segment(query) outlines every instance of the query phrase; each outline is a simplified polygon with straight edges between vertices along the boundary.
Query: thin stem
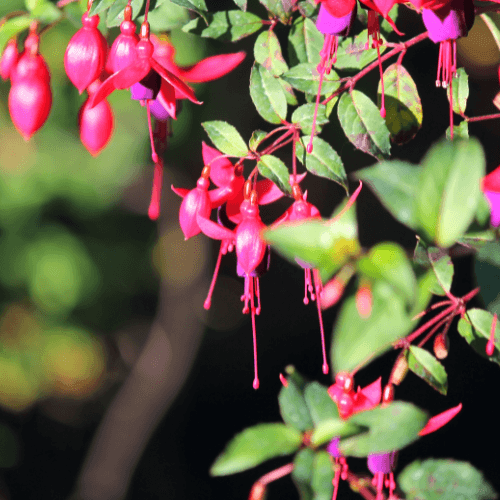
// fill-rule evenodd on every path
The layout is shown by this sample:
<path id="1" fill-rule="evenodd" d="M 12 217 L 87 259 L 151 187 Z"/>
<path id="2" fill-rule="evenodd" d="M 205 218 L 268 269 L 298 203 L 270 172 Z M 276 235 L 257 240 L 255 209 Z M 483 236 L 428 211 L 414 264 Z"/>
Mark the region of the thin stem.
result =
<path id="1" fill-rule="evenodd" d="M 150 5 L 150 0 L 147 0 L 145 11 L 144 19 L 144 23 L 147 23 L 148 14 Z"/>
<path id="2" fill-rule="evenodd" d="M 474 117 L 464 117 L 467 122 L 475 122 L 488 120 L 492 119 L 496 119 L 500 118 L 500 113 L 486 115 Z"/>
<path id="3" fill-rule="evenodd" d="M 454 317 L 454 313 L 450 318 L 444 318 L 433 327 L 430 331 L 417 345 L 418 347 L 422 347 L 439 329 L 444 323 L 445 327 L 444 331 L 445 330 L 449 329 L 449 327 Z"/>

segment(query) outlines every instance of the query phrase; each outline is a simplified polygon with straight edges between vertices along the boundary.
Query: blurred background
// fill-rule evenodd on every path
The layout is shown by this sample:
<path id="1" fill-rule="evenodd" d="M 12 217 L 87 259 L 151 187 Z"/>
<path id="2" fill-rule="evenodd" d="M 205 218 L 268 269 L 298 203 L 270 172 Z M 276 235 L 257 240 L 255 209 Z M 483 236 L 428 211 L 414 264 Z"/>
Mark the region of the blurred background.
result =
<path id="1" fill-rule="evenodd" d="M 243 474 L 213 479 L 207 474 L 210 465 L 235 433 L 255 423 L 280 420 L 276 396 L 280 388 L 279 373 L 290 363 L 309 378 L 329 385 L 331 378 L 322 375 L 317 309 L 302 305 L 303 272 L 273 254 L 270 271 L 261 281 L 262 314 L 257 318 L 257 327 L 261 389 L 253 391 L 251 321 L 240 313 L 243 281 L 236 276 L 234 255 L 224 257 L 210 312 L 202 309 L 219 244 L 199 235 L 185 242 L 177 221 L 180 199 L 170 191 L 170 185 L 192 189 L 202 169 L 201 140 L 208 141 L 199 123 L 209 120 L 225 120 L 236 126 L 247 141 L 254 129 L 272 130 L 256 113 L 247 91 L 255 35 L 233 45 L 196 38 L 176 29 L 171 34 L 178 65 L 189 65 L 209 55 L 246 50 L 247 58 L 235 71 L 218 81 L 196 86 L 197 97 L 205 103 L 198 108 L 185 100 L 164 158 L 166 167 L 160 220 L 155 224 L 146 217 L 153 174 L 145 110 L 124 91 L 114 92 L 109 99 L 115 115 L 115 131 L 109 146 L 94 159 L 79 142 L 77 113 L 84 100 L 65 76 L 63 60 L 66 45 L 77 28 L 66 19 L 42 35 L 40 50 L 50 66 L 53 107 L 46 125 L 27 143 L 12 126 L 7 105 L 9 83 L 0 83 L 0 499 L 208 499 L 246 499 L 254 480 L 287 460 L 276 460 Z M 494 399 L 500 373 L 497 367 L 478 357 L 452 327 L 450 356 L 445 361 L 451 387 L 445 399 L 411 374 L 395 395 L 402 400 L 410 400 L 434 414 L 463 401 L 463 412 L 443 430 L 418 442 L 400 455 L 400 469 L 417 457 L 452 457 L 473 462 L 500 491 L 497 450 L 500 440 L 495 433 Z M 409 145 L 393 147 L 394 157 L 417 162 L 448 127 L 448 103 L 443 90 L 434 87 L 438 48 L 428 41 L 408 50 L 403 63 L 417 83 L 424 109 L 423 127 Z M 459 42 L 460 60 L 470 75 L 470 95 L 467 112 L 471 116 L 497 112 L 492 102 L 499 89 L 499 51 L 483 22 L 479 18 L 468 38 Z M 364 189 L 358 201 L 361 240 L 364 247 L 389 239 L 412 249 L 415 236 L 385 212 L 368 188 Z M 309 176 L 302 184 L 326 218 L 341 201 L 344 190 L 335 184 Z M 374 163 L 372 158 L 345 144 L 342 130 L 335 121 L 321 135 L 338 149 L 348 173 Z M 489 171 L 500 163 L 498 120 L 470 124 L 470 134 L 479 138 L 485 149 Z M 475 286 L 470 257 L 457 260 L 453 293 L 461 296 Z M 394 355 L 390 353 L 360 372 L 356 382 L 362 385 L 389 374 Z M 397 26 L 410 37 L 424 30 L 417 15 L 402 7 Z M 289 478 L 270 486 L 269 500 L 299 498 Z M 286 199 L 260 211 L 265 223 L 270 223 L 291 204 Z M 359 88 L 375 100 L 378 75 L 375 71 L 359 83 Z M 4 0 L 0 6 L 0 16 L 24 6 L 22 0 Z M 327 334 L 331 331 L 338 307 L 324 312 Z M 286 28 L 278 24 L 276 30 L 286 54 Z M 213 1 L 209 7 L 215 10 L 232 8 L 231 4 Z M 363 461 L 352 460 L 353 471 L 365 472 Z M 289 163 L 291 150 L 280 156 Z M 351 498 L 346 487 L 341 498 Z M 112 41 L 118 30 L 107 33 Z"/>

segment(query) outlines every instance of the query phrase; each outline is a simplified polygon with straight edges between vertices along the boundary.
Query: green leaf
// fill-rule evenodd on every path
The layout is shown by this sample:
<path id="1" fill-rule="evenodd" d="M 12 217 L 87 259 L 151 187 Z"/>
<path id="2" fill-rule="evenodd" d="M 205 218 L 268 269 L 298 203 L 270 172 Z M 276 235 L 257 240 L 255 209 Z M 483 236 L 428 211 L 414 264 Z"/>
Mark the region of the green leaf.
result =
<path id="1" fill-rule="evenodd" d="M 311 134 L 312 131 L 313 119 L 315 108 L 315 104 L 311 103 L 309 104 L 305 104 L 297 108 L 292 115 L 292 122 L 298 125 L 304 134 Z M 320 104 L 318 107 L 315 134 L 321 133 L 321 126 L 329 122 L 328 118 L 326 116 L 326 106 Z"/>
<path id="2" fill-rule="evenodd" d="M 292 87 L 300 91 L 312 94 L 317 94 L 318 90 L 320 76 L 316 64 L 310 63 L 302 63 L 293 67 L 288 71 L 282 75 L 283 79 L 292 85 Z M 339 77 L 336 72 L 332 70 L 329 74 L 325 74 L 323 81 L 321 92 L 321 95 L 325 95 L 333 93 L 339 86 Z"/>
<path id="3" fill-rule="evenodd" d="M 455 78 L 454 77 L 452 82 L 453 100 L 453 110 L 455 113 L 463 116 L 465 112 L 469 93 L 468 75 L 463 67 L 457 68 L 457 74 Z M 447 89 L 447 97 L 450 102 L 450 86 Z"/>
<path id="4" fill-rule="evenodd" d="M 246 11 L 247 9 L 247 0 L 234 0 L 234 2 L 242 11 Z"/>
<path id="5" fill-rule="evenodd" d="M 261 424 L 251 427 L 236 435 L 226 447 L 222 454 L 217 458 L 210 471 L 211 475 L 216 476 L 220 476 L 232 474 L 254 467 L 274 457 L 283 456 L 293 453 L 298 450 L 302 442 L 302 436 L 300 432 L 281 423 L 271 423 L 269 424 Z"/>
<path id="6" fill-rule="evenodd" d="M 455 500 L 459 499 L 476 500 L 487 500 L 496 499 L 498 495 L 493 488 L 485 479 L 482 473 L 474 467 L 470 463 L 451 459 L 430 459 L 423 461 L 417 460 L 406 467 L 399 475 L 397 479 L 398 485 L 404 492 L 407 500 Z"/>
<path id="7" fill-rule="evenodd" d="M 474 218 L 477 205 L 481 196 L 480 181 L 485 174 L 485 161 L 482 148 L 477 140 L 473 139 L 466 142 L 462 141 L 454 143 L 442 142 L 433 147 L 426 156 L 423 163 L 424 168 L 420 177 L 419 188 L 416 200 L 416 206 L 419 225 L 430 239 L 442 247 L 448 247 L 454 244 L 463 235 Z"/>
<path id="8" fill-rule="evenodd" d="M 288 51 L 291 64 L 294 66 L 300 63 L 306 63 L 319 64 L 321 58 L 320 54 L 323 44 L 324 38 L 317 28 L 312 20 L 308 18 L 299 17 L 294 22 L 290 31 L 288 39 Z"/>
<path id="9" fill-rule="evenodd" d="M 333 418 L 328 420 L 324 420 L 316 426 L 312 435 L 311 436 L 311 444 L 316 447 L 329 443 L 334 437 L 346 437 L 358 434 L 364 431 L 364 429 L 349 421 L 348 421 Z"/>
<path id="10" fill-rule="evenodd" d="M 500 321 L 497 321 L 494 336 L 495 349 L 492 356 L 487 356 L 485 351 L 487 343 L 490 337 L 493 315 L 489 312 L 482 309 L 475 308 L 467 310 L 467 316 L 459 320 L 458 327 L 458 331 L 466 340 L 470 344 L 472 348 L 482 356 L 500 365 Z"/>
<path id="11" fill-rule="evenodd" d="M 296 383 L 290 378 L 288 381 L 288 385 L 281 388 L 278 398 L 281 416 L 286 424 L 300 431 L 306 431 L 312 429 L 314 425 L 303 394 Z"/>
<path id="12" fill-rule="evenodd" d="M 431 292 L 436 295 L 444 295 L 450 291 L 454 273 L 454 266 L 448 254 L 444 254 L 438 248 L 432 247 L 428 249 L 428 254 L 430 263 L 436 278 L 436 284 L 431 288 Z"/>
<path id="13" fill-rule="evenodd" d="M 25 6 L 27 10 L 31 12 L 33 10 L 39 6 L 45 3 L 46 3 L 47 0 L 25 0 Z"/>
<path id="14" fill-rule="evenodd" d="M 14 432 L 7 426 L 3 424 L 0 424 L 0 468 L 4 469 L 12 467 L 18 463 L 20 455 L 19 444 L 18 440 Z"/>
<path id="15" fill-rule="evenodd" d="M 285 94 L 286 100 L 288 105 L 294 106 L 298 105 L 298 101 L 293 89 L 293 87 L 287 82 L 280 78 L 277 78 L 277 80 L 280 84 L 282 87 Z"/>
<path id="16" fill-rule="evenodd" d="M 266 132 L 262 130 L 255 130 L 252 134 L 252 135 L 249 142 L 249 149 L 252 151 L 256 151 L 259 145 L 264 139 L 267 135 L 267 132 Z"/>
<path id="17" fill-rule="evenodd" d="M 475 256 L 475 262 L 474 269 L 477 282 L 480 287 L 480 294 L 490 312 L 500 314 L 500 299 L 499 295 L 500 285 L 500 244 L 495 241 L 485 244 Z"/>
<path id="18" fill-rule="evenodd" d="M 304 398 L 315 426 L 326 420 L 329 420 L 333 418 L 339 418 L 338 413 L 337 406 L 328 394 L 326 387 L 316 382 L 312 382 L 307 385 L 304 391 Z"/>
<path id="19" fill-rule="evenodd" d="M 270 155 L 265 155 L 260 157 L 260 159 L 257 164 L 259 172 L 262 176 L 269 179 L 278 186 L 283 193 L 291 195 L 291 188 L 289 180 L 289 173 L 287 168 L 283 162 L 277 157 Z"/>
<path id="20" fill-rule="evenodd" d="M 287 109 L 287 104 L 284 90 L 280 84 L 272 74 L 265 68 L 259 64 L 255 64 L 252 69 L 250 80 L 250 95 L 255 106 L 260 115 L 267 121 L 274 124 L 279 124 L 286 119 Z"/>
<path id="21" fill-rule="evenodd" d="M 414 201 L 417 193 L 417 189 L 421 168 L 402 161 L 395 160 L 393 161 L 383 161 L 355 173 L 356 177 L 366 182 L 373 190 L 381 202 L 398 221 L 413 229 L 418 228 L 418 221 Z"/>
<path id="22" fill-rule="evenodd" d="M 396 292 L 393 287 L 382 281 L 376 281 L 372 287 L 373 302 L 371 315 L 366 319 L 361 318 L 357 310 L 354 296 L 349 297 L 344 303 L 340 312 L 339 318 L 335 326 L 331 352 L 332 365 L 335 373 L 342 371 L 351 371 L 366 364 L 391 348 L 393 342 L 410 332 L 414 324 L 406 310 L 405 302 L 401 294 Z"/>
<path id="23" fill-rule="evenodd" d="M 9 40 L 17 35 L 29 27 L 32 21 L 32 18 L 28 16 L 18 16 L 11 19 L 7 20 L 4 24 L 0 26 L 0 54 L 2 53 Z"/>
<path id="24" fill-rule="evenodd" d="M 124 9 L 128 2 L 128 0 L 116 0 L 110 7 L 107 14 L 106 23 L 107 27 L 112 27 L 119 26 L 124 19 L 123 15 Z M 137 17 L 144 3 L 144 0 L 132 0 L 131 4 L 133 15 L 133 17 Z"/>
<path id="25" fill-rule="evenodd" d="M 313 500 L 313 492 L 310 483 L 312 479 L 314 458 L 316 454 L 309 448 L 304 448 L 298 452 L 294 460 L 294 466 L 291 474 L 293 481 L 298 489 L 300 496 L 300 500 Z"/>
<path id="26" fill-rule="evenodd" d="M 315 500 L 329 500 L 332 498 L 333 488 L 334 471 L 330 455 L 325 451 L 320 451 L 315 453 L 311 483 L 312 488 L 315 494 Z"/>
<path id="27" fill-rule="evenodd" d="M 289 69 L 283 57 L 281 47 L 278 38 L 273 30 L 267 30 L 258 36 L 254 46 L 254 53 L 255 61 L 264 67 L 275 76 L 280 76 Z"/>
<path id="28" fill-rule="evenodd" d="M 367 432 L 341 440 L 339 448 L 345 456 L 364 457 L 372 453 L 378 453 L 389 452 L 402 449 L 418 439 L 419 433 L 427 423 L 428 417 L 427 413 L 410 403 L 397 401 L 383 407 L 379 406 L 371 410 L 358 413 L 349 418 L 349 422 L 368 428 Z"/>
<path id="29" fill-rule="evenodd" d="M 89 14 L 91 16 L 102 13 L 114 4 L 116 0 L 94 0 L 90 9 Z M 138 12 L 133 12 L 134 16 L 138 14 Z"/>
<path id="30" fill-rule="evenodd" d="M 204 0 L 171 0 L 176 4 L 180 6 L 196 12 L 204 17 L 207 10 L 207 7 Z"/>
<path id="31" fill-rule="evenodd" d="M 453 140 L 468 140 L 469 138 L 468 122 L 464 120 L 458 126 L 454 126 L 454 136 Z M 451 140 L 451 130 L 449 126 L 446 131 L 446 138 L 447 140 Z"/>
<path id="32" fill-rule="evenodd" d="M 405 68 L 401 64 L 394 63 L 385 70 L 383 75 L 386 113 L 385 122 L 390 133 L 390 137 L 393 142 L 397 144 L 403 144 L 410 141 L 416 134 L 422 125 L 423 115 L 421 102 L 416 85 L 412 78 Z M 381 106 L 381 100 L 382 82 L 379 82 L 378 91 L 378 105 Z"/>
<path id="33" fill-rule="evenodd" d="M 415 303 L 417 286 L 415 274 L 403 248 L 394 243 L 380 243 L 371 249 L 367 255 L 358 260 L 357 265 L 359 272 L 372 280 L 382 280 L 393 287 L 395 291 L 402 296 L 410 307 Z"/>
<path id="34" fill-rule="evenodd" d="M 337 109 L 339 119 L 341 126 L 350 142 L 358 149 L 379 159 L 382 159 L 390 154 L 390 148 L 389 131 L 377 107 L 366 95 L 359 91 L 353 90 L 352 92 L 343 94 L 340 98 Z"/>
<path id="35" fill-rule="evenodd" d="M 268 10 L 272 17 L 276 17 L 284 24 L 288 24 L 291 19 L 292 11 L 294 4 L 293 0 L 259 0 L 262 5 Z"/>
<path id="36" fill-rule="evenodd" d="M 236 128 L 224 121 L 211 121 L 202 123 L 203 127 L 213 143 L 218 150 L 225 154 L 238 157 L 246 156 L 248 152 L 247 146 L 236 129 Z"/>
<path id="37" fill-rule="evenodd" d="M 337 183 L 344 188 L 348 195 L 348 188 L 347 177 L 342 160 L 334 149 L 325 141 L 318 137 L 313 137 L 313 150 L 310 155 L 302 145 L 302 141 L 310 142 L 308 137 L 303 137 L 302 140 L 297 142 L 296 147 L 296 153 L 297 157 L 301 163 L 305 164 L 307 170 L 315 175 L 327 178 Z"/>
<path id="38" fill-rule="evenodd" d="M 308 221 L 301 223 L 285 223 L 274 229 L 265 231 L 264 238 L 281 254 L 293 263 L 297 263 L 295 259 L 299 259 L 310 264 L 319 270 L 321 279 L 325 282 L 348 261 L 359 253 L 360 247 L 357 237 L 357 227 L 355 211 L 355 205 L 352 205 L 343 215 L 340 219 L 327 221 Z"/>
<path id="39" fill-rule="evenodd" d="M 394 31 L 392 27 L 386 19 L 382 18 L 380 18 L 380 29 L 383 35 L 388 35 Z M 393 6 L 389 12 L 388 17 L 390 17 L 397 25 L 397 21 L 399 13 L 399 5 L 397 4 Z"/>
<path id="40" fill-rule="evenodd" d="M 416 346 L 410 346 L 407 352 L 407 358 L 409 369 L 419 377 L 425 381 L 432 387 L 443 395 L 447 394 L 448 383 L 447 374 L 442 364 L 431 354 L 427 351 Z"/>
<path id="41" fill-rule="evenodd" d="M 207 20 L 206 24 L 200 17 L 191 21 L 183 27 L 183 31 L 187 32 L 191 32 L 205 38 L 211 38 L 226 41 L 237 41 L 258 31 L 262 26 L 262 20 L 257 16 L 251 13 L 238 10 L 233 10 L 229 11 L 222 11 L 214 13 L 204 13 Z"/>
<path id="42" fill-rule="evenodd" d="M 366 46 L 368 37 L 367 30 L 363 30 L 360 34 L 353 38 L 345 38 L 339 45 L 337 53 L 337 60 L 334 67 L 338 70 L 344 70 L 348 69 L 353 70 L 361 70 L 370 63 L 377 59 L 377 49 L 366 49 Z M 387 49 L 385 42 L 379 48 L 381 55 Z"/>
<path id="43" fill-rule="evenodd" d="M 152 31 L 161 32 L 170 31 L 175 28 L 181 27 L 189 20 L 189 11 L 175 4 L 170 0 L 165 0 L 154 10 L 149 12 L 148 19 Z"/>
<path id="44" fill-rule="evenodd" d="M 47 1 L 39 2 L 37 6 L 31 10 L 31 14 L 32 16 L 43 23 L 48 24 L 54 23 L 62 17 L 62 11 L 58 9 L 55 5 Z"/>
<path id="45" fill-rule="evenodd" d="M 489 29 L 500 51 L 500 17 L 495 13 L 484 13 L 479 15 Z"/>

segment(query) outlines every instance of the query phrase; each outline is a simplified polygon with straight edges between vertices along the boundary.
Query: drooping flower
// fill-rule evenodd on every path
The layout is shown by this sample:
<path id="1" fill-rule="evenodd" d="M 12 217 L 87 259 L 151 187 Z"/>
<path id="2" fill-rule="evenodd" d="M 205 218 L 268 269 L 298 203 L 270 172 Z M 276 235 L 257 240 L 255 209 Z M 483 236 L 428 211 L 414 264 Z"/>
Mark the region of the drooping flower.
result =
<path id="1" fill-rule="evenodd" d="M 0 75 L 3 80 L 7 80 L 10 76 L 12 71 L 15 67 L 17 63 L 19 55 L 18 56 L 17 43 L 15 38 L 10 40 L 4 50 L 0 59 Z"/>
<path id="2" fill-rule="evenodd" d="M 64 57 L 64 64 L 67 76 L 79 91 L 80 94 L 93 82 L 99 77 L 105 65 L 108 47 L 106 40 L 97 28 L 100 20 L 98 15 L 88 17 L 88 12 L 82 15 L 82 28 L 75 33 L 69 42 Z"/>
<path id="3" fill-rule="evenodd" d="M 453 97 L 452 82 L 453 78 L 456 74 L 457 65 L 456 56 L 456 40 L 461 37 L 467 36 L 468 31 L 471 29 L 474 22 L 474 6 L 472 0 L 452 0 L 444 5 L 437 4 L 433 9 L 427 8 L 422 8 L 422 18 L 425 26 L 428 31 L 429 37 L 434 43 L 440 43 L 439 53 L 436 86 L 445 88 L 450 87 L 450 127 L 451 137 L 453 140 Z"/>
<path id="4" fill-rule="evenodd" d="M 482 179 L 481 184 L 481 189 L 490 207 L 491 213 L 491 225 L 494 227 L 500 227 L 500 166 Z"/>
<path id="5" fill-rule="evenodd" d="M 21 54 L 16 65 L 11 68 L 10 77 L 12 85 L 14 85 L 19 81 L 29 78 L 34 78 L 50 83 L 50 73 L 44 58 L 38 51 L 39 41 L 39 37 L 35 31 L 31 31 L 25 41 L 25 49 Z"/>

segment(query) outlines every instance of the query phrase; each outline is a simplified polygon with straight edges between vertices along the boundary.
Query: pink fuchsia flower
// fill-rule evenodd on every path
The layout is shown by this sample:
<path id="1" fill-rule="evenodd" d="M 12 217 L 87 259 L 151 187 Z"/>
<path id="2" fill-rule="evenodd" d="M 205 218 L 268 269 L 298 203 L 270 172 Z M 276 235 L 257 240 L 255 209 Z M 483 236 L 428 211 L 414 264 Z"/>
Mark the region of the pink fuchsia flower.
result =
<path id="1" fill-rule="evenodd" d="M 22 80 L 34 78 L 50 83 L 50 73 L 44 58 L 38 51 L 39 43 L 39 37 L 35 31 L 31 31 L 25 41 L 25 49 L 21 54 L 15 66 L 11 68 L 10 75 L 11 82 L 13 85 Z"/>
<path id="2" fill-rule="evenodd" d="M 100 20 L 98 15 L 89 17 L 87 12 L 82 17 L 82 28 L 76 32 L 69 42 L 64 57 L 64 64 L 67 76 L 79 91 L 80 94 L 93 82 L 99 77 L 105 65 L 108 47 L 105 39 L 97 28 Z"/>
<path id="3" fill-rule="evenodd" d="M 15 67 L 17 63 L 19 55 L 18 56 L 17 43 L 15 38 L 10 40 L 4 50 L 0 59 L 0 75 L 4 81 L 9 78 L 12 71 Z"/>
<path id="4" fill-rule="evenodd" d="M 481 184 L 481 189 L 484 195 L 487 200 L 491 210 L 491 224 L 494 228 L 500 226 L 500 166 L 482 179 Z"/>

